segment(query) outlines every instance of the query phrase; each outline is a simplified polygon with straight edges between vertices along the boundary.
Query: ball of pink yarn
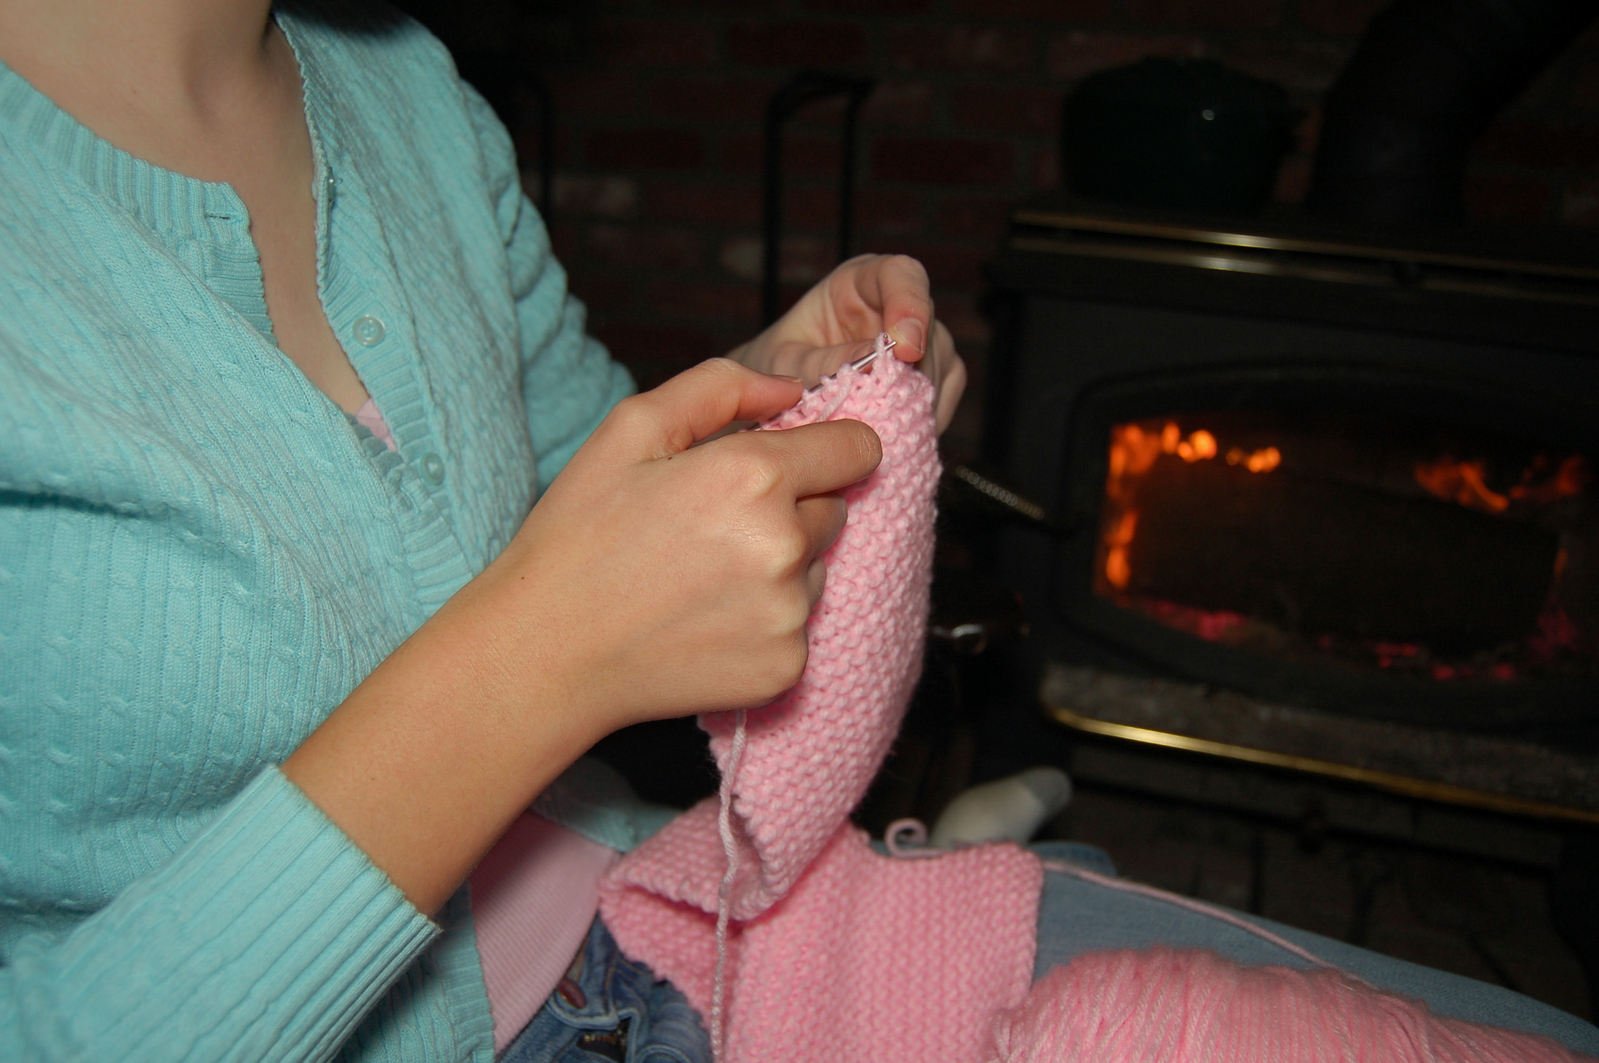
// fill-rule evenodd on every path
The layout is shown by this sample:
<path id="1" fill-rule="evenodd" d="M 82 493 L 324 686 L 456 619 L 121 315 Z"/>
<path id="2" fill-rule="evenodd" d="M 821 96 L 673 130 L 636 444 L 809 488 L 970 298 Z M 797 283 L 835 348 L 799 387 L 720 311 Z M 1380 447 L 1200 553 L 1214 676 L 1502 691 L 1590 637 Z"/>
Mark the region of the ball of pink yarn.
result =
<path id="1" fill-rule="evenodd" d="M 1114 950 L 1084 955 L 1046 975 L 1020 1007 L 1002 1015 L 996 1023 L 990 1061 L 1009 1063 L 1164 1061 L 1226 1061 L 1230 1063 L 1422 1063 L 1534 1063 L 1583 1059 L 1549 1039 L 1434 1015 L 1422 1004 L 1377 990 L 1334 971 L 1240 966 L 1205 950 Z"/>

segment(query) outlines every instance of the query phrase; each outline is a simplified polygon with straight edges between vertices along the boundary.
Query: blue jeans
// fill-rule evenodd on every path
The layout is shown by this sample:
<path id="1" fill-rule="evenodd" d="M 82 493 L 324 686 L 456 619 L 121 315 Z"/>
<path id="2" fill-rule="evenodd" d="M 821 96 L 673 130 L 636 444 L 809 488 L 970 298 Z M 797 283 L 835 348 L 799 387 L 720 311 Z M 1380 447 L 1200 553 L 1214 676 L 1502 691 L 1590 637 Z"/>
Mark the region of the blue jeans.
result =
<path id="1" fill-rule="evenodd" d="M 583 949 L 580 967 L 568 977 L 498 1059 L 504 1063 L 706 1063 L 711 1057 L 709 1038 L 695 1010 L 675 987 L 657 978 L 647 966 L 627 959 L 601 921 L 596 918 Z"/>
<path id="2" fill-rule="evenodd" d="M 1038 951 L 1034 978 L 1079 954 L 1107 949 L 1161 946 L 1209 949 L 1244 965 L 1309 967 L 1302 958 L 1235 926 L 1151 897 L 1129 893 L 1057 872 L 1047 873 L 1040 908 Z M 1599 1028 L 1565 1012 L 1502 987 L 1396 959 L 1369 950 L 1253 916 L 1242 917 L 1378 987 L 1425 1001 L 1434 1013 L 1552 1037 L 1576 1051 L 1599 1055 Z M 1037 844 L 1033 847 L 1045 860 L 1068 863 L 1110 876 L 1116 873 L 1107 855 L 1096 847 L 1067 842 Z"/>

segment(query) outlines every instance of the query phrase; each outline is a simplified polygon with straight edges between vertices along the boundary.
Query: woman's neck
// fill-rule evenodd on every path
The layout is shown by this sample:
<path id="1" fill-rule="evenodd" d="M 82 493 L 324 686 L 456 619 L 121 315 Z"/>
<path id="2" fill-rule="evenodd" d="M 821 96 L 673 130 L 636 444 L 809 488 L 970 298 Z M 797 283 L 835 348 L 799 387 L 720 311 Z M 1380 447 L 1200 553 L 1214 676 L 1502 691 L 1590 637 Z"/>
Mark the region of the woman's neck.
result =
<path id="1" fill-rule="evenodd" d="M 0 59 L 106 140 L 155 162 L 188 172 L 207 168 L 203 145 L 216 142 L 284 71 L 276 57 L 269 0 L 0 0 Z"/>

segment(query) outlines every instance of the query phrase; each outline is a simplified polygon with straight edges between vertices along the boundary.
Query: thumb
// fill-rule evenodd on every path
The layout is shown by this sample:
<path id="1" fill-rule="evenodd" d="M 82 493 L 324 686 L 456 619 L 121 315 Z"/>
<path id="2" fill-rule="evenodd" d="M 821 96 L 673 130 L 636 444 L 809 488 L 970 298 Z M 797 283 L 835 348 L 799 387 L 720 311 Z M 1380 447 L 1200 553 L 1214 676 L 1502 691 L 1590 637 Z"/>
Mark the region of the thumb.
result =
<path id="1" fill-rule="evenodd" d="M 803 383 L 792 378 L 763 374 L 726 358 L 712 358 L 627 401 L 615 411 L 625 416 L 612 417 L 614 434 L 622 437 L 622 445 L 632 447 L 643 456 L 662 457 L 679 453 L 737 421 L 766 419 L 793 405 L 803 394 Z"/>

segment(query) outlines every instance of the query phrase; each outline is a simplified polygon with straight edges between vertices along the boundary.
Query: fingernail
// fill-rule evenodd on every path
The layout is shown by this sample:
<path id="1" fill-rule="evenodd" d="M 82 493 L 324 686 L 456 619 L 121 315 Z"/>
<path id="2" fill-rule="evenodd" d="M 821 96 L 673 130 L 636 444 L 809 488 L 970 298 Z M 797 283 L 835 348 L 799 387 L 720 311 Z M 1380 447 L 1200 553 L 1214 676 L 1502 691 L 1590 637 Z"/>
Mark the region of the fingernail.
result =
<path id="1" fill-rule="evenodd" d="M 897 344 L 902 345 L 920 354 L 925 353 L 924 343 L 925 335 L 925 329 L 921 322 L 914 318 L 908 318 L 903 320 L 891 331 Z"/>

